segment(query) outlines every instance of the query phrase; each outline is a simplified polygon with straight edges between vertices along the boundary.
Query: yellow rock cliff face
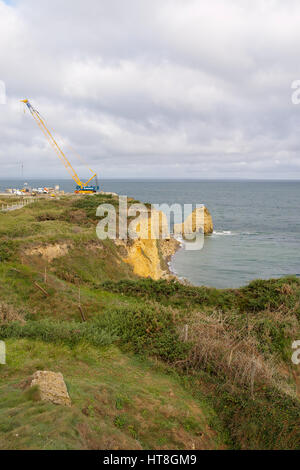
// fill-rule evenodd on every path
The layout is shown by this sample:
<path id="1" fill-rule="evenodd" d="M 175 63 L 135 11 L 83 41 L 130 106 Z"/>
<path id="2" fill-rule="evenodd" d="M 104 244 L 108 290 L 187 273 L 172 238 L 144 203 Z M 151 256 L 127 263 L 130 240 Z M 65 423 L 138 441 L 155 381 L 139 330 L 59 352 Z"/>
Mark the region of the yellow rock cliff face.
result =
<path id="1" fill-rule="evenodd" d="M 162 278 L 167 273 L 162 268 L 158 245 L 159 241 L 155 238 L 151 237 L 151 217 L 147 211 L 141 214 L 135 222 L 133 222 L 134 226 L 132 227 L 137 235 L 137 239 L 131 239 L 127 242 L 120 240 L 116 241 L 118 245 L 122 245 L 127 250 L 127 256 L 122 260 L 131 265 L 135 274 L 141 277 L 149 277 L 155 280 Z M 158 215 L 155 210 L 155 215 Z M 161 227 L 161 223 L 158 225 Z"/>
<path id="2" fill-rule="evenodd" d="M 116 245 L 121 245 L 127 250 L 127 256 L 123 257 L 123 261 L 131 265 L 135 274 L 145 278 L 149 277 L 155 280 L 172 277 L 167 267 L 167 263 L 180 247 L 180 243 L 170 235 L 165 239 L 151 239 L 151 218 L 147 213 L 138 220 L 140 221 L 136 226 L 136 231 L 139 237 L 134 240 L 127 242 L 120 240 L 116 240 Z M 204 234 L 212 233 L 213 227 L 212 218 L 207 208 L 204 208 Z M 195 210 L 187 220 L 193 231 L 195 231 L 196 225 L 196 217 Z M 162 215 L 159 232 L 165 232 L 165 216 Z"/>
<path id="3" fill-rule="evenodd" d="M 211 234 L 213 231 L 213 224 L 211 214 L 205 206 L 203 208 L 199 208 L 194 210 L 187 218 L 183 224 L 175 224 L 174 228 L 174 232 L 184 233 L 185 231 L 188 233 L 194 232 L 198 232 L 203 229 L 204 234 Z"/>
<path id="4" fill-rule="evenodd" d="M 161 260 L 159 255 L 158 246 L 158 240 L 150 240 L 140 239 L 135 240 L 132 246 L 128 248 L 128 256 L 122 260 L 124 261 L 132 266 L 135 274 L 141 277 L 149 277 L 155 280 L 157 280 L 165 276 L 166 272 L 162 270 L 161 265 Z"/>

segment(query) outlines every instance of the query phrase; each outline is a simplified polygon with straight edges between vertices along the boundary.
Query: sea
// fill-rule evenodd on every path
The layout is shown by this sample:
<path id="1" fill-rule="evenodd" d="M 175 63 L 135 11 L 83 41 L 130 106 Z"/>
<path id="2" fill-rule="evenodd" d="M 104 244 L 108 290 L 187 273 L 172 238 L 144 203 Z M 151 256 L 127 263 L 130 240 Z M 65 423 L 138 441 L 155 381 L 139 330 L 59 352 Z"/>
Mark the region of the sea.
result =
<path id="1" fill-rule="evenodd" d="M 178 277 L 186 279 L 193 284 L 222 288 L 233 288 L 243 286 L 255 279 L 277 278 L 288 275 L 300 276 L 300 181 L 200 180 L 107 180 L 101 181 L 101 189 L 154 204 L 204 204 L 209 210 L 213 218 L 214 228 L 213 234 L 206 236 L 202 250 L 196 251 L 188 251 L 184 247 L 176 253 L 169 266 Z M 74 183 L 69 180 L 26 179 L 28 185 L 34 187 L 52 186 L 57 183 L 66 192 L 74 191 Z M 25 181 L 15 180 L 0 180 L 0 192 L 10 187 L 21 188 Z"/>

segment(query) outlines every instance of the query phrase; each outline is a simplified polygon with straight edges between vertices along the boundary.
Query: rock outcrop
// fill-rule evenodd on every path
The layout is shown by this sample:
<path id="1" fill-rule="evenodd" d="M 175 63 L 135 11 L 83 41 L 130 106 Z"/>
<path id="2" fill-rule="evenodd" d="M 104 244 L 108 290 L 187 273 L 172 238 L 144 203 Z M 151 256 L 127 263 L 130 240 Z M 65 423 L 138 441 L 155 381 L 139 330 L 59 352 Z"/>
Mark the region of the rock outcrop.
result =
<path id="1" fill-rule="evenodd" d="M 180 242 L 168 233 L 168 226 L 165 214 L 152 211 L 151 215 L 147 212 L 141 215 L 138 222 L 135 227 L 137 239 L 125 241 L 117 239 L 116 244 L 125 248 L 127 255 L 123 257 L 123 261 L 131 265 L 135 274 L 142 277 L 149 277 L 155 280 L 172 276 L 168 268 L 168 263 L 172 257 L 180 247 Z M 204 233 L 209 234 L 213 232 L 213 225 L 212 218 L 207 208 L 197 209 L 186 219 L 185 227 L 190 227 L 190 231 L 194 232 L 200 228 L 195 226 L 197 221 L 196 215 L 204 227 Z M 158 217 L 159 222 L 155 239 L 152 237 L 151 226 L 151 218 Z M 182 233 L 183 224 L 177 224 L 174 228 L 174 234 Z M 160 236 L 164 233 L 164 237 Z"/>
<path id="2" fill-rule="evenodd" d="M 71 406 L 71 402 L 64 379 L 62 374 L 49 371 L 38 371 L 34 373 L 30 386 L 38 386 L 40 398 L 43 401 L 47 401 L 55 404 L 67 406 Z"/>
<path id="3" fill-rule="evenodd" d="M 123 257 L 123 261 L 132 266 L 135 274 L 142 277 L 150 277 L 155 280 L 162 278 L 165 274 L 161 265 L 161 259 L 159 255 L 158 245 L 158 241 L 156 238 L 152 238 L 151 233 L 151 218 L 147 209 L 134 221 L 132 221 L 133 225 L 129 226 L 129 233 L 131 229 L 136 237 L 135 239 L 131 238 L 125 241 L 117 239 L 116 244 L 125 248 L 126 256 Z"/>
<path id="4" fill-rule="evenodd" d="M 161 260 L 159 255 L 158 244 L 158 240 L 146 239 L 138 239 L 126 245 L 127 256 L 122 260 L 132 266 L 135 274 L 142 277 L 150 277 L 155 280 L 161 279 L 167 273 L 162 268 L 161 264 Z"/>
<path id="5" fill-rule="evenodd" d="M 203 229 L 204 234 L 211 234 L 213 231 L 213 223 L 211 215 L 207 208 L 204 205 L 203 208 L 198 208 L 193 211 L 187 218 L 183 224 L 175 224 L 174 229 L 175 234 L 178 232 L 183 234 L 185 231 L 189 233 L 193 232 L 194 233 L 199 231 Z"/>

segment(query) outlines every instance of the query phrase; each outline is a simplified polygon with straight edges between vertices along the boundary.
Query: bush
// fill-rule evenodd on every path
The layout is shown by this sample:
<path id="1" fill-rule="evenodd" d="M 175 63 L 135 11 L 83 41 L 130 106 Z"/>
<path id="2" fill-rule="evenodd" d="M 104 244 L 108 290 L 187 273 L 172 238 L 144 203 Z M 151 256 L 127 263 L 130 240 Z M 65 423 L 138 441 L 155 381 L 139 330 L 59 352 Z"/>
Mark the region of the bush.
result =
<path id="1" fill-rule="evenodd" d="M 0 338 L 27 338 L 38 339 L 48 342 L 62 342 L 72 346 L 80 342 L 85 341 L 95 346 L 102 346 L 111 344 L 117 341 L 139 354 L 147 354 L 155 355 L 169 362 L 183 358 L 188 350 L 189 346 L 179 340 L 176 325 L 176 319 L 172 310 L 167 308 L 157 309 L 150 306 L 146 306 L 138 309 L 117 309 L 103 315 L 92 322 L 84 323 L 51 321 L 47 319 L 38 321 L 28 320 L 24 326 L 17 322 L 0 326 Z"/>
<path id="2" fill-rule="evenodd" d="M 25 323 L 24 316 L 25 316 L 25 312 L 16 309 L 11 305 L 9 305 L 3 302 L 0 302 L 0 325 L 12 322 L 14 322 L 18 321 L 22 323 Z"/>
<path id="3" fill-rule="evenodd" d="M 240 289 L 239 307 L 242 311 L 257 312 L 268 309 L 272 310 L 276 310 L 281 307 L 284 306 L 289 309 L 293 309 L 298 306 L 299 308 L 300 284 L 300 280 L 295 277 L 286 277 L 286 278 L 266 280 L 255 280 L 245 287 Z"/>
<path id="4" fill-rule="evenodd" d="M 24 326 L 17 322 L 16 322 L 0 326 L 0 338 L 25 338 L 38 339 L 47 342 L 61 342 L 73 346 L 81 342 L 85 341 L 95 346 L 105 346 L 113 343 L 117 338 L 115 332 L 108 327 L 106 328 L 100 328 L 91 323 L 62 322 L 46 320 L 34 321 L 28 320 Z"/>
<path id="5" fill-rule="evenodd" d="M 226 311 L 233 309 L 237 309 L 241 312 L 252 312 L 254 313 L 268 309 L 278 309 L 284 307 L 292 310 L 300 319 L 300 279 L 293 277 L 287 277 L 285 278 L 268 280 L 257 280 L 252 282 L 247 286 L 243 288 L 234 290 L 230 289 L 225 290 L 203 287 L 196 287 L 182 284 L 176 281 L 143 279 L 136 281 L 126 280 L 122 280 L 118 282 L 109 281 L 105 282 L 100 286 L 94 286 L 109 291 L 126 294 L 126 295 L 143 297 L 160 302 L 166 305 L 171 305 L 182 308 L 212 307 Z"/>
<path id="6" fill-rule="evenodd" d="M 191 307 L 208 306 L 215 306 L 224 309 L 229 308 L 237 301 L 233 290 L 218 290 L 213 288 L 199 287 L 184 285 L 176 281 L 169 281 L 163 280 L 155 281 L 151 279 L 143 279 L 137 281 L 123 280 L 118 282 L 108 281 L 100 285 L 103 289 L 128 295 L 144 297 L 160 302 L 166 305 L 171 305 L 186 309 Z"/>
<path id="7" fill-rule="evenodd" d="M 268 388 L 254 400 L 246 393 L 242 391 L 235 393 L 231 391 L 226 391 L 219 386 L 219 392 L 213 400 L 215 408 L 225 427 L 229 430 L 233 446 L 236 448 L 251 450 L 273 450 L 286 449 L 295 450 L 300 448 L 300 432 L 299 425 L 300 405 L 296 400 L 272 388 Z"/>
<path id="8" fill-rule="evenodd" d="M 95 195 L 87 197 L 85 196 L 75 201 L 71 206 L 75 209 L 79 209 L 83 210 L 88 218 L 94 221 L 99 220 L 96 216 L 96 212 L 99 205 L 105 203 L 111 204 L 118 210 L 118 199 L 114 198 L 110 195 L 99 194 L 95 194 Z"/>
<path id="9" fill-rule="evenodd" d="M 152 305 L 147 305 L 139 307 L 117 309 L 100 317 L 97 324 L 105 328 L 111 328 L 116 332 L 122 343 L 138 354 L 146 354 L 154 355 L 169 362 L 183 358 L 190 346 L 180 341 L 177 329 L 180 322 L 179 313 L 170 308 L 162 307 L 158 308 Z"/>
<path id="10" fill-rule="evenodd" d="M 0 242 L 0 262 L 3 262 L 8 261 L 14 256 L 15 250 L 15 243 L 11 240 L 5 239 L 1 239 Z"/>

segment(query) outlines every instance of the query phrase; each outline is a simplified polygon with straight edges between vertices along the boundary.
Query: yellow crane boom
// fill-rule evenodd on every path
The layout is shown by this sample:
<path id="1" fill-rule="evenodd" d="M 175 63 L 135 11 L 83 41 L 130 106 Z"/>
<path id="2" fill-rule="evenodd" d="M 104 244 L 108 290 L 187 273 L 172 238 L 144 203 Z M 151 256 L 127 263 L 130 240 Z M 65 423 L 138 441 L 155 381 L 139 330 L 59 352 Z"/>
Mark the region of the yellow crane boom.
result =
<path id="1" fill-rule="evenodd" d="M 30 104 L 29 100 L 25 99 L 20 101 L 25 104 L 39 127 L 54 150 L 77 185 L 76 192 L 83 193 L 92 193 L 97 191 L 98 186 L 87 186 L 95 177 L 97 180 L 97 174 L 93 172 L 89 167 L 89 169 L 92 173 L 91 177 L 88 181 L 84 183 L 82 182 L 74 169 L 66 156 L 47 127 L 43 119 L 37 110 Z"/>

